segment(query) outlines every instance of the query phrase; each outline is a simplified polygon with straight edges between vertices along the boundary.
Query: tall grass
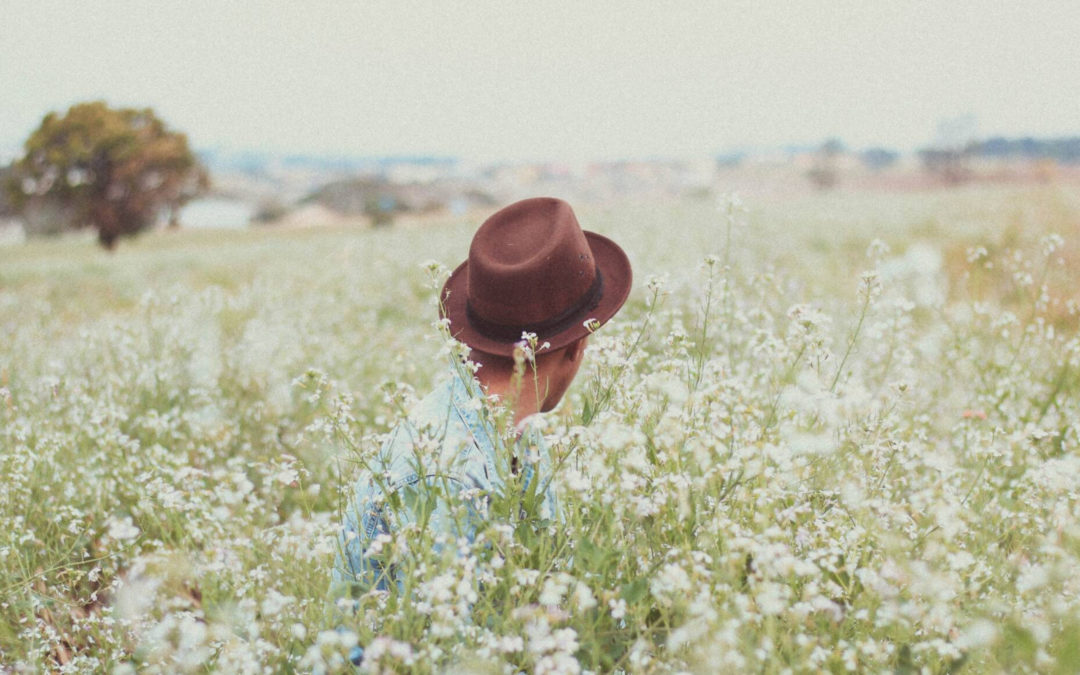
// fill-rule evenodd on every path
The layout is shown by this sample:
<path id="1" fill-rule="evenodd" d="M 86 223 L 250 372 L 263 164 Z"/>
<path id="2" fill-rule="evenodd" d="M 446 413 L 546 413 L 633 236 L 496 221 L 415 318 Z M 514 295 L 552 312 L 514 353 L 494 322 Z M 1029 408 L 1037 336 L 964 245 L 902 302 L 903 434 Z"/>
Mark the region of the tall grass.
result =
<path id="1" fill-rule="evenodd" d="M 564 406 L 544 420 L 562 513 L 553 518 L 514 488 L 471 504 L 489 509 L 473 543 L 411 525 L 380 542 L 381 554 L 404 571 L 404 588 L 359 594 L 360 611 L 329 619 L 327 593 L 336 535 L 353 482 L 394 423 L 446 369 L 448 346 L 433 323 L 435 294 L 418 262 L 433 257 L 449 265 L 463 257 L 474 222 L 401 231 L 165 235 L 143 239 L 112 258 L 88 253 L 75 241 L 0 251 L 0 553 L 0 662 L 17 670 L 256 672 L 347 670 L 348 648 L 362 643 L 368 670 L 432 672 L 783 672 L 787 671 L 1072 672 L 1079 668 L 1080 464 L 1077 434 L 1080 346 L 1075 330 L 1075 272 L 1067 264 L 1075 240 L 1076 210 L 1004 237 L 1008 223 L 927 230 L 923 214 L 875 228 L 871 206 L 801 230 L 765 208 L 743 213 L 727 202 L 720 211 L 697 204 L 580 214 L 583 221 L 626 244 L 640 282 L 624 312 L 593 336 L 582 371 Z M 916 239 L 942 254 L 937 264 L 907 255 Z M 1037 212 L 1046 194 L 1023 195 Z M 435 487 L 423 499 L 448 499 Z"/>

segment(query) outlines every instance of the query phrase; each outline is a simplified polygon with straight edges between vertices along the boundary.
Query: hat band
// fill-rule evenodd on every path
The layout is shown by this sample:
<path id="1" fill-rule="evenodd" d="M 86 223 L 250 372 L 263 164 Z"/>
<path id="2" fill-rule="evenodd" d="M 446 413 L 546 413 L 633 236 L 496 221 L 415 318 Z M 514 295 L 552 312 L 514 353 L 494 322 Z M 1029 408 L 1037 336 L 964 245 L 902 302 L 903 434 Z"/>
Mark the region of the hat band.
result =
<path id="1" fill-rule="evenodd" d="M 558 334 L 578 323 L 583 313 L 592 310 L 598 305 L 603 293 L 603 276 L 597 266 L 593 283 L 570 308 L 557 316 L 542 322 L 526 325 L 509 325 L 492 322 L 480 317 L 473 309 L 470 302 L 466 301 L 466 316 L 474 329 L 487 338 L 503 342 L 516 342 L 522 339 L 522 332 L 535 333 L 542 341 L 545 336 Z"/>

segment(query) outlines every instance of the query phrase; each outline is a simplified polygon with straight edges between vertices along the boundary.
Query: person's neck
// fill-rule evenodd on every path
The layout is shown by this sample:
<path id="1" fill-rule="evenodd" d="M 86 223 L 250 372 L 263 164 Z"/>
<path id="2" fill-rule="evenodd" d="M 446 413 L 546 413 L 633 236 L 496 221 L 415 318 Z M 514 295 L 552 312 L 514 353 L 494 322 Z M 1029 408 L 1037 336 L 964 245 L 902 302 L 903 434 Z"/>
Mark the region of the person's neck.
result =
<path id="1" fill-rule="evenodd" d="M 519 426 L 522 421 L 532 415 L 539 413 L 541 408 L 537 395 L 536 387 L 531 373 L 527 373 L 518 389 L 510 377 L 482 377 L 478 372 L 477 379 L 488 395 L 497 395 L 501 401 L 513 403 L 514 426 Z"/>

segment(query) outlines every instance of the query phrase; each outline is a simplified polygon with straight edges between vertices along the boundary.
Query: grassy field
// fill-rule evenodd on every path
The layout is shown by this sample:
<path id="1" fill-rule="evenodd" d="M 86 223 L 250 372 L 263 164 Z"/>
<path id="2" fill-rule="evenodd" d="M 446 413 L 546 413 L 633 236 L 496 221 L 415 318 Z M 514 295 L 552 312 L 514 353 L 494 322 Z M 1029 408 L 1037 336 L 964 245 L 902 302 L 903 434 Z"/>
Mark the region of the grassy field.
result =
<path id="1" fill-rule="evenodd" d="M 1080 671 L 1080 359 L 1076 289 L 1080 274 L 1080 188 L 1040 186 L 897 194 L 836 193 L 740 207 L 726 200 L 578 209 L 581 223 L 624 244 L 635 268 L 635 288 L 625 311 L 593 337 L 581 374 L 566 402 L 546 420 L 564 523 L 557 526 L 519 504 L 481 524 L 479 539 L 433 552 L 431 533 L 413 527 L 385 543 L 386 554 L 412 579 L 403 593 L 366 593 L 338 632 L 328 614 L 327 590 L 341 510 L 356 476 L 400 414 L 446 372 L 449 348 L 434 322 L 437 285 L 448 267 L 463 259 L 478 218 L 378 230 L 341 229 L 160 232 L 125 243 L 111 256 L 81 237 L 0 248 L 0 665 L 18 671 L 276 672 L 345 671 L 344 656 L 356 642 L 368 648 L 365 668 L 380 672 L 1064 672 Z"/>

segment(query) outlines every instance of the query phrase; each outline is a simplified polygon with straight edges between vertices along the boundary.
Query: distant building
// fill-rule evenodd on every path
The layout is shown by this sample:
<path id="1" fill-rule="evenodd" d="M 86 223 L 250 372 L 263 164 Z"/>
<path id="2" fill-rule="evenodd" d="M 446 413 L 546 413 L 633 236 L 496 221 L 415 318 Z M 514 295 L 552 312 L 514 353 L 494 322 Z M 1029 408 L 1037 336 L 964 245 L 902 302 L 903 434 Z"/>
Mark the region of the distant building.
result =
<path id="1" fill-rule="evenodd" d="M 179 223 L 185 227 L 204 229 L 240 229 L 248 226 L 252 220 L 255 209 L 253 205 L 245 201 L 216 196 L 191 201 L 181 209 L 179 216 Z"/>

